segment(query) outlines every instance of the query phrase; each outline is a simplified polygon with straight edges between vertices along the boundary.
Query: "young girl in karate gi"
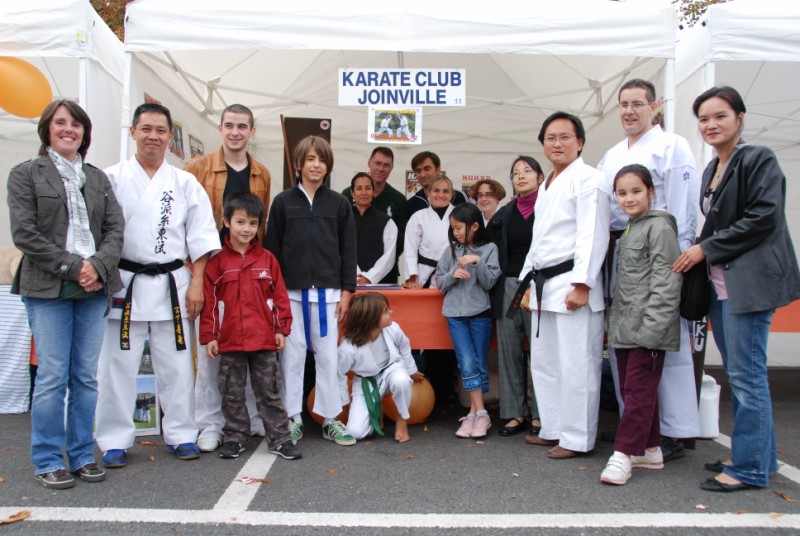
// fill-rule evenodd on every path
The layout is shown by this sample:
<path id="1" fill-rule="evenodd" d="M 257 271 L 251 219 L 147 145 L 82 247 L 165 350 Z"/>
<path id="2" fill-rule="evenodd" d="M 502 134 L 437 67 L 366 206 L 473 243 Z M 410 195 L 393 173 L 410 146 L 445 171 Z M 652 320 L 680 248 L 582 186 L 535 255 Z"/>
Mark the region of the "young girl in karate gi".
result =
<path id="1" fill-rule="evenodd" d="M 386 392 L 391 392 L 399 417 L 396 423 L 395 440 L 402 443 L 410 439 L 407 426 L 413 383 L 424 380 L 424 375 L 418 371 L 411 353 L 410 342 L 399 326 L 392 321 L 392 311 L 385 296 L 373 291 L 353 296 L 344 324 L 344 337 L 338 349 L 340 398 L 343 406 L 350 404 L 347 430 L 355 439 L 363 439 L 374 431 L 383 436 L 380 425 L 381 401 Z M 352 403 L 347 386 L 347 374 L 350 370 L 355 373 L 352 383 Z"/>
<path id="2" fill-rule="evenodd" d="M 616 352 L 620 391 L 625 404 L 616 436 L 614 451 L 601 475 L 601 482 L 622 486 L 630 479 L 632 467 L 663 469 L 663 459 L 660 443 L 658 388 L 663 368 L 665 351 L 676 351 L 680 345 L 679 303 L 682 278 L 680 274 L 672 271 L 673 264 L 680 254 L 675 217 L 665 211 L 649 209 L 656 192 L 649 171 L 642 165 L 634 164 L 621 168 L 614 179 L 614 193 L 621 209 L 629 218 L 628 225 L 618 242 L 617 279 L 608 330 L 608 343 Z"/>
<path id="3" fill-rule="evenodd" d="M 497 281 L 501 273 L 496 246 L 490 240 L 483 223 L 482 215 L 477 207 L 471 204 L 463 204 L 454 208 L 450 216 L 449 236 L 452 247 L 441 256 L 436 269 L 436 278 L 440 291 L 445 295 L 442 312 L 447 320 L 461 375 L 462 388 L 470 394 L 470 410 L 467 416 L 461 419 L 461 426 L 455 434 L 459 437 L 484 438 L 491 425 L 489 416 L 484 406 L 484 393 L 489 391 L 488 365 L 488 354 L 492 328 L 489 292 Z"/>

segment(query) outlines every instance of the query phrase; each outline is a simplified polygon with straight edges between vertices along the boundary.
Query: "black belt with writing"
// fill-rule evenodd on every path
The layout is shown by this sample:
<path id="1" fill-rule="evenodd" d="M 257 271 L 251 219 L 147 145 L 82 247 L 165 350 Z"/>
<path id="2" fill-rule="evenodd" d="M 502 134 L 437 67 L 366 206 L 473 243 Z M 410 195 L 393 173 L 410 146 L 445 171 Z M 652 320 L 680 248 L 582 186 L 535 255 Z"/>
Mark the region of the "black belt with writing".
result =
<path id="1" fill-rule="evenodd" d="M 130 350 L 130 327 L 132 307 L 132 292 L 134 280 L 138 274 L 151 275 L 167 274 L 169 276 L 170 296 L 173 322 L 175 331 L 176 350 L 186 350 L 185 339 L 182 324 L 182 318 L 176 283 L 172 272 L 185 265 L 181 259 L 162 264 L 153 263 L 147 264 L 142 264 L 120 258 L 119 268 L 133 273 L 127 289 L 121 318 L 120 339 L 120 346 L 122 350 Z"/>
<path id="2" fill-rule="evenodd" d="M 513 318 L 530 283 L 533 279 L 537 306 L 537 324 L 536 337 L 539 337 L 539 327 L 541 315 L 541 300 L 544 284 L 549 279 L 568 272 L 572 270 L 574 266 L 574 260 L 570 259 L 556 265 L 538 270 L 532 270 L 522 279 L 518 288 L 506 313 L 506 318 Z"/>

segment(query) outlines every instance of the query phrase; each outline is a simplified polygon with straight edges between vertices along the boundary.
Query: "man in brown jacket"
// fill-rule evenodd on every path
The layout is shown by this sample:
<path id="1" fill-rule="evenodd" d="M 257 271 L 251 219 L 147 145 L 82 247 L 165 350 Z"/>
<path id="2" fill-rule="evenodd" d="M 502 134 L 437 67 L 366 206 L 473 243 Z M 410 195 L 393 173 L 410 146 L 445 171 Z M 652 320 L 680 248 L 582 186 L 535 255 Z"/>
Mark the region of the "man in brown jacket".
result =
<path id="1" fill-rule="evenodd" d="M 232 104 L 223 110 L 219 131 L 222 138 L 222 145 L 219 150 L 190 160 L 183 168 L 194 175 L 204 188 L 210 199 L 217 227 L 222 241 L 228 229 L 223 226 L 223 201 L 229 195 L 236 192 L 249 192 L 261 199 L 266 210 L 270 205 L 270 191 L 271 179 L 268 170 L 247 152 L 249 140 L 256 134 L 252 110 L 240 104 Z M 198 349 L 197 376 L 195 387 L 195 420 L 200 430 L 197 445 L 204 452 L 214 451 L 220 444 L 223 426 L 225 421 L 221 411 L 221 399 L 217 383 L 219 360 L 206 359 L 204 348 Z M 256 408 L 252 388 L 248 380 L 246 392 L 246 401 L 251 420 L 251 433 L 263 435 L 263 426 Z M 266 217 L 257 231 L 259 243 L 263 241 Z"/>

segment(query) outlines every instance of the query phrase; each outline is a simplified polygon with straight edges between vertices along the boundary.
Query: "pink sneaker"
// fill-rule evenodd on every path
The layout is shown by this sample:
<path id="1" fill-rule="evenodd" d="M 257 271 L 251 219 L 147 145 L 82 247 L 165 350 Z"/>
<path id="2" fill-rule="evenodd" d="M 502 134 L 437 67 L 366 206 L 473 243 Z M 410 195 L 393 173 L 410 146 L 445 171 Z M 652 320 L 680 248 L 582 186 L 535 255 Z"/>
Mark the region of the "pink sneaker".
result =
<path id="1" fill-rule="evenodd" d="M 472 436 L 473 429 L 476 421 L 475 415 L 468 415 L 460 419 L 461 425 L 456 434 L 459 437 L 464 438 L 468 438 Z"/>
<path id="2" fill-rule="evenodd" d="M 490 418 L 488 413 L 483 413 L 476 416 L 472 432 L 470 437 L 475 438 L 482 438 L 487 435 L 487 431 L 491 426 Z"/>

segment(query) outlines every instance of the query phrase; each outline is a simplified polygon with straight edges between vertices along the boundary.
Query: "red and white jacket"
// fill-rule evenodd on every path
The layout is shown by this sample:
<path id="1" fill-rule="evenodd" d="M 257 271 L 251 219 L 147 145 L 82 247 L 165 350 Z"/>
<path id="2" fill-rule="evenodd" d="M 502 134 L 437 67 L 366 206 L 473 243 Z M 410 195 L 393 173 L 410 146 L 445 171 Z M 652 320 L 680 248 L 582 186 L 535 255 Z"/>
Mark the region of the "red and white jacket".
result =
<path id="1" fill-rule="evenodd" d="M 278 262 L 274 255 L 262 247 L 256 238 L 252 241 L 243 255 L 234 250 L 227 235 L 220 253 L 212 257 L 206 266 L 204 283 L 205 305 L 201 315 L 200 328 L 200 343 L 205 344 L 214 340 L 218 341 L 220 352 L 276 350 L 275 334 L 280 333 L 288 337 L 291 330 L 292 315 L 288 296 Z"/>

